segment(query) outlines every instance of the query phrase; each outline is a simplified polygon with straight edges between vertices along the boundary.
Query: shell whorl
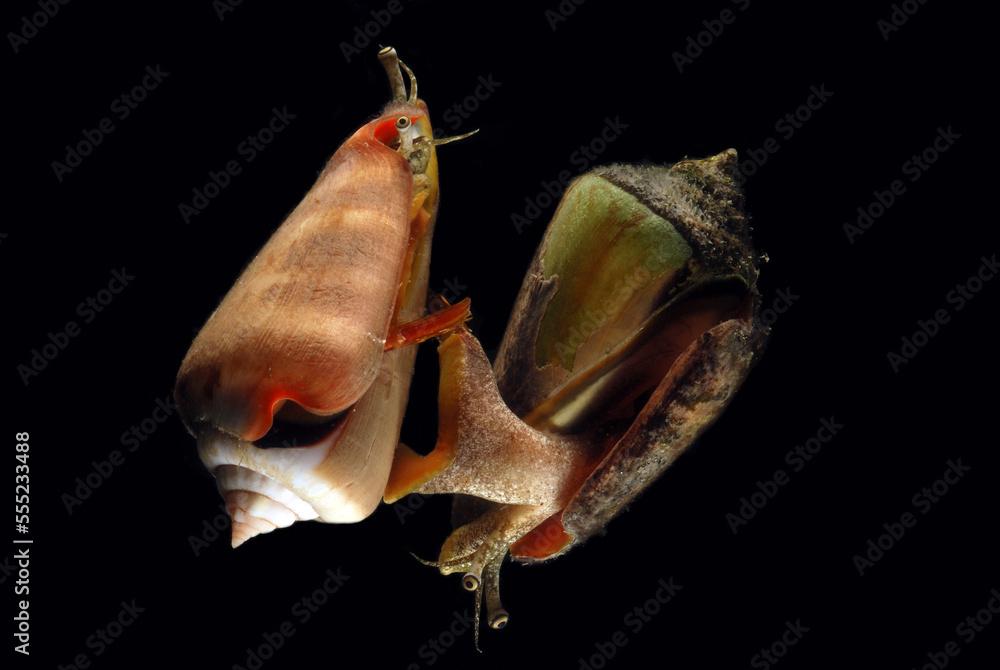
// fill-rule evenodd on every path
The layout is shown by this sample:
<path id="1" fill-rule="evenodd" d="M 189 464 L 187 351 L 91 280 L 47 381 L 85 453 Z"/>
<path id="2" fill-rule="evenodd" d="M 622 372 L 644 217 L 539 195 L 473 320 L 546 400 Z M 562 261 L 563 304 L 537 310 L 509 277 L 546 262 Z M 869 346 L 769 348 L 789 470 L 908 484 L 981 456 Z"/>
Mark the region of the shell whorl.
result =
<path id="1" fill-rule="evenodd" d="M 314 186 L 254 258 L 197 335 L 179 370 L 175 391 L 180 417 L 198 441 L 199 458 L 216 479 L 232 522 L 232 545 L 305 519 L 337 524 L 355 522 L 369 516 L 381 501 L 397 445 L 416 355 L 414 346 L 385 350 L 390 328 L 422 317 L 426 303 L 431 239 L 438 202 L 435 144 L 427 107 L 418 97 L 415 77 L 390 47 L 379 53 L 390 79 L 393 99 L 379 117 L 364 124 L 333 155 Z M 402 115 L 411 121 L 409 134 L 386 140 L 380 128 L 397 125 Z M 287 405 L 297 406 L 298 416 L 279 415 Z M 268 437 L 292 435 L 280 448 Z M 316 442 L 316 426 L 332 431 Z"/>
<path id="2" fill-rule="evenodd" d="M 232 544 L 234 548 L 254 536 L 289 526 L 297 521 L 316 520 L 331 522 L 357 521 L 367 516 L 373 503 L 351 499 L 342 492 L 351 488 L 346 482 L 339 480 L 340 469 L 331 455 L 341 444 L 342 431 L 337 430 L 315 444 L 305 447 L 265 449 L 216 430 L 206 429 L 199 438 L 199 454 L 203 463 L 214 476 L 232 522 Z"/>
<path id="3" fill-rule="evenodd" d="M 239 465 L 221 465 L 213 471 L 232 523 L 232 547 L 236 548 L 254 536 L 289 526 L 296 521 L 316 519 L 319 515 L 310 504 L 275 480 L 260 473 Z"/>
<path id="4" fill-rule="evenodd" d="M 198 436 L 198 454 L 206 469 L 214 475 L 232 521 L 232 540 L 234 548 L 252 537 L 305 520 L 315 520 L 330 523 L 353 523 L 368 517 L 381 501 L 394 454 L 409 388 L 409 375 L 416 355 L 413 347 L 386 352 L 375 383 L 357 404 L 324 437 L 309 445 L 283 448 L 263 448 L 209 426 L 202 426 Z"/>

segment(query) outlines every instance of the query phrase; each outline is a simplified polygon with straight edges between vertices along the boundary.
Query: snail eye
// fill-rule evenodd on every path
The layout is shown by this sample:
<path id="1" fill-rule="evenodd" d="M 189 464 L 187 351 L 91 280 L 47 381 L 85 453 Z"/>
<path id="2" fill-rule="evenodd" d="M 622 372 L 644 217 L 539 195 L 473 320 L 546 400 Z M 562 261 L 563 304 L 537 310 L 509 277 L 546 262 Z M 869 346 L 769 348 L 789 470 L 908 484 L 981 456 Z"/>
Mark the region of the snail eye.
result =
<path id="1" fill-rule="evenodd" d="M 413 125 L 414 121 L 420 117 L 419 115 L 409 116 L 403 115 L 393 118 L 387 118 L 379 121 L 376 125 L 374 131 L 374 135 L 377 140 L 383 144 L 393 149 L 398 149 L 400 141 L 399 133 L 408 129 Z"/>

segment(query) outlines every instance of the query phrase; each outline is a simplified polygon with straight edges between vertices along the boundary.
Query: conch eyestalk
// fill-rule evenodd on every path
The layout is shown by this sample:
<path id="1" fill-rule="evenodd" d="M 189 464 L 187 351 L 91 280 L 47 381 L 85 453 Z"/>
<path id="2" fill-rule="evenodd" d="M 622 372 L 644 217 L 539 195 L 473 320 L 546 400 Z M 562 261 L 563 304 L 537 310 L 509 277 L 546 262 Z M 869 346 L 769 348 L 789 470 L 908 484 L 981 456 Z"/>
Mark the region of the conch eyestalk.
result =
<path id="1" fill-rule="evenodd" d="M 433 336 L 440 320 L 459 322 L 467 315 L 467 304 L 421 320 L 426 300 L 431 238 L 438 205 L 437 162 L 427 107 L 416 95 L 416 80 L 410 71 L 410 95 L 406 91 L 395 50 L 388 48 L 378 54 L 390 79 L 393 98 L 378 118 L 360 127 L 332 156 L 312 188 L 253 259 L 198 334 L 180 368 L 175 393 L 183 421 L 197 439 L 200 458 L 217 481 L 232 520 L 233 547 L 254 536 L 302 520 L 353 522 L 369 516 L 383 496 L 406 405 L 416 349 L 408 344 Z"/>

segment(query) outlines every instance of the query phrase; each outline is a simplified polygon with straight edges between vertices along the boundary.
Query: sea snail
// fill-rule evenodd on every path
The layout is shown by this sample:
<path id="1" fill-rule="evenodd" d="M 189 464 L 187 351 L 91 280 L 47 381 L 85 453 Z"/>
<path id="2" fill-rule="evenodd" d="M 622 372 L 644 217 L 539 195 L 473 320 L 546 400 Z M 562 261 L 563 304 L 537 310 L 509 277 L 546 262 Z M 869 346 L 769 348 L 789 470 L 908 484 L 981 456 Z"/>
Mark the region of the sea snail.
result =
<path id="1" fill-rule="evenodd" d="M 232 545 L 299 520 L 354 522 L 369 516 L 383 496 L 407 400 L 415 353 L 413 345 L 468 318 L 467 302 L 424 318 L 431 239 L 438 203 L 438 171 L 435 146 L 455 138 L 434 139 L 426 104 L 418 98 L 416 78 L 389 47 L 378 53 L 389 77 L 393 99 L 375 119 L 361 126 L 331 157 L 316 182 L 247 267 L 197 335 L 181 365 L 174 392 L 183 422 L 197 439 L 200 459 L 216 479 L 232 521 Z M 400 67 L 410 76 L 408 94 Z"/>
<path id="2" fill-rule="evenodd" d="M 198 441 L 199 456 L 216 480 L 231 516 L 234 548 L 251 537 L 300 520 L 351 522 L 366 518 L 383 498 L 390 503 L 410 493 L 455 494 L 452 531 L 434 564 L 444 574 L 463 573 L 462 586 L 476 593 L 476 623 L 484 597 L 490 626 L 501 629 L 509 618 L 499 598 L 499 569 L 508 553 L 523 563 L 555 558 L 600 530 L 668 467 L 725 409 L 763 349 L 768 332 L 759 319 L 758 264 L 745 217 L 735 150 L 666 167 L 615 165 L 592 170 L 569 185 L 528 270 L 493 366 L 467 326 L 468 300 L 424 315 L 432 229 L 438 205 L 436 145 L 457 138 L 435 139 L 412 72 L 387 48 L 380 51 L 395 97 L 376 119 L 364 125 L 337 150 L 315 184 L 242 274 L 197 336 L 180 368 L 175 393 L 183 421 Z M 438 437 L 433 450 L 422 456 L 398 442 L 418 342 L 437 337 L 440 365 Z M 410 76 L 408 94 L 400 67 Z"/>
<path id="3" fill-rule="evenodd" d="M 525 278 L 492 369 L 477 339 L 462 325 L 440 338 L 439 434 L 433 451 L 423 457 L 400 444 L 385 496 L 387 503 L 413 492 L 457 494 L 453 508 L 454 529 L 433 564 L 444 574 L 463 573 L 462 586 L 476 592 L 477 616 L 484 595 L 491 627 L 502 628 L 509 618 L 499 599 L 499 571 L 506 554 L 528 564 L 556 557 L 600 530 L 668 467 L 723 411 L 763 348 L 767 330 L 759 321 L 758 268 L 743 207 L 734 149 L 702 160 L 683 160 L 669 167 L 614 166 L 598 168 L 569 185 Z"/>

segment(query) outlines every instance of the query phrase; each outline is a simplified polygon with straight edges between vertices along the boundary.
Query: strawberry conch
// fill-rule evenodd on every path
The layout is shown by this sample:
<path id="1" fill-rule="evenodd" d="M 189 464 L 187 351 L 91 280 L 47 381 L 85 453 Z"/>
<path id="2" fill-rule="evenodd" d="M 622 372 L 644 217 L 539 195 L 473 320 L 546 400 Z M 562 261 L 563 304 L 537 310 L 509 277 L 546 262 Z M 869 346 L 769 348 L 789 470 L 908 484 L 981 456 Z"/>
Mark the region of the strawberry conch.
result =
<path id="1" fill-rule="evenodd" d="M 252 260 L 197 335 L 180 368 L 174 390 L 182 420 L 196 438 L 202 463 L 214 475 L 232 521 L 232 542 L 234 547 L 257 535 L 307 519 L 340 524 L 368 517 L 382 498 L 407 401 L 416 350 L 399 333 L 424 314 L 433 226 L 438 204 L 437 164 L 427 107 L 417 96 L 412 72 L 408 95 L 394 49 L 384 49 L 379 55 L 389 76 L 394 98 L 377 118 L 359 127 L 332 156 L 310 190 Z"/>

